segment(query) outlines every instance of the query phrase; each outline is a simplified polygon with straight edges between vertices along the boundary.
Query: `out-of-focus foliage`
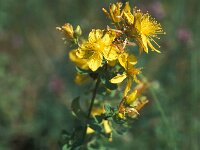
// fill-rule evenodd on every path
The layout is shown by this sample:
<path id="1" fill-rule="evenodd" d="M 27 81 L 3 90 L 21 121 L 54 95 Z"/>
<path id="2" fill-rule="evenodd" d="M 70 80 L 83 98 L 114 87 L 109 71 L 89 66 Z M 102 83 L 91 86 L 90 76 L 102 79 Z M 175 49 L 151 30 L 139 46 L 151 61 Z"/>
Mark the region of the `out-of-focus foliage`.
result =
<path id="1" fill-rule="evenodd" d="M 90 28 L 101 28 L 110 22 L 105 18 L 100 8 L 105 7 L 115 0 L 59 0 L 55 1 L 43 0 L 20 0 L 16 1 L 12 0 L 1 0 L 0 3 L 0 149 L 4 150 L 11 149 L 17 150 L 28 149 L 58 149 L 58 140 L 62 129 L 69 129 L 76 124 L 76 120 L 73 120 L 69 112 L 71 100 L 77 95 L 83 93 L 88 86 L 78 88 L 74 86 L 73 78 L 76 72 L 71 66 L 66 52 L 67 50 L 60 39 L 60 35 L 56 32 L 55 27 L 65 23 L 66 20 L 74 25 L 81 24 L 86 36 Z M 114 134 L 113 142 L 103 144 L 111 149 L 124 149 L 155 150 L 159 149 L 166 150 L 172 149 L 193 150 L 199 150 L 200 122 L 199 118 L 200 110 L 199 72 L 200 58 L 200 33 L 199 29 L 200 23 L 200 2 L 197 0 L 164 0 L 160 1 L 150 0 L 130 0 L 132 7 L 136 4 L 143 11 L 148 11 L 162 23 L 163 27 L 167 34 L 162 41 L 161 54 L 142 58 L 140 63 L 145 66 L 144 73 L 151 82 L 153 82 L 154 88 L 149 93 L 149 105 L 141 113 L 142 117 L 134 122 L 133 127 L 124 136 L 120 137 Z"/>

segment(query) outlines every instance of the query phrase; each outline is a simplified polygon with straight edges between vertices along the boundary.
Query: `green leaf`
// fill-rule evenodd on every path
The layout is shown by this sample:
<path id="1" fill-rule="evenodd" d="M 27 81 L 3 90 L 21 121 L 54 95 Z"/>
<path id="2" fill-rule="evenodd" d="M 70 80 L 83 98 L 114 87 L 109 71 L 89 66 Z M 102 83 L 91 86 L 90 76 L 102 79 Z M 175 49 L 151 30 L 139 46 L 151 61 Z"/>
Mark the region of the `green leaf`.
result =
<path id="1" fill-rule="evenodd" d="M 103 113 L 102 115 L 98 115 L 94 116 L 95 120 L 97 123 L 101 123 L 105 117 Z"/>
<path id="2" fill-rule="evenodd" d="M 116 90 L 118 88 L 117 84 L 114 84 L 109 81 L 107 82 L 105 83 L 107 84 L 105 84 L 108 89 L 112 90 Z"/>
<path id="3" fill-rule="evenodd" d="M 97 132 L 101 133 L 103 128 L 102 127 L 100 124 L 94 123 L 90 123 L 89 126 L 91 128 Z"/>
<path id="4" fill-rule="evenodd" d="M 77 127 L 76 127 L 74 132 L 73 133 L 72 137 L 73 141 L 72 145 L 72 149 L 74 149 L 82 145 L 83 143 L 83 139 L 84 141 L 83 136 L 85 132 L 85 127 L 83 126 L 79 126 Z"/>
<path id="5" fill-rule="evenodd" d="M 104 113 L 105 117 L 110 118 L 108 117 L 112 117 L 116 114 L 116 110 L 118 110 L 114 107 L 111 107 L 109 104 L 105 104 L 104 107 L 105 111 L 105 115 Z"/>
<path id="6" fill-rule="evenodd" d="M 82 109 L 81 108 L 79 101 L 80 97 L 78 97 L 74 99 L 71 104 L 71 108 L 75 116 L 80 120 L 85 121 L 86 119 L 86 115 Z"/>
<path id="7" fill-rule="evenodd" d="M 98 94 L 104 96 L 106 96 L 108 94 L 108 90 L 104 85 L 100 85 L 100 86 L 97 91 Z"/>
<path id="8" fill-rule="evenodd" d="M 104 108 L 106 112 L 106 113 L 110 113 L 111 112 L 111 108 L 110 104 L 106 104 L 105 103 Z"/>
<path id="9" fill-rule="evenodd" d="M 112 128 L 114 132 L 121 135 L 128 131 L 129 127 L 127 126 L 126 122 L 122 122 L 124 123 L 122 124 L 118 122 L 113 122 L 112 125 L 113 128 Z"/>
<path id="10" fill-rule="evenodd" d="M 60 137 L 59 142 L 59 144 L 61 147 L 65 144 L 69 143 L 69 142 L 71 139 L 71 134 L 64 130 L 63 130 Z"/>
<path id="11" fill-rule="evenodd" d="M 62 148 L 62 150 L 70 150 L 70 146 L 69 148 L 67 144 L 65 144 Z"/>

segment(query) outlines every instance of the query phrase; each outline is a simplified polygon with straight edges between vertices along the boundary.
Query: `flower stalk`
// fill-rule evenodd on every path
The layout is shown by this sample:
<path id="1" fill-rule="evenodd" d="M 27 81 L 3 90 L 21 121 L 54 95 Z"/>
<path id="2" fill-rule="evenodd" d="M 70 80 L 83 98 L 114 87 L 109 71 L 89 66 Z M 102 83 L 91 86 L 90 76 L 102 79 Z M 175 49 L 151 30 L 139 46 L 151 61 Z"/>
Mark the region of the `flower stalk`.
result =
<path id="1" fill-rule="evenodd" d="M 84 131 L 82 140 L 84 144 L 86 137 L 88 125 L 88 122 L 90 118 L 92 111 L 92 110 L 94 103 L 97 93 L 98 88 L 100 83 L 100 79 L 98 76 L 97 79 L 92 95 L 92 98 L 91 99 L 89 108 L 86 120 L 86 125 Z"/>

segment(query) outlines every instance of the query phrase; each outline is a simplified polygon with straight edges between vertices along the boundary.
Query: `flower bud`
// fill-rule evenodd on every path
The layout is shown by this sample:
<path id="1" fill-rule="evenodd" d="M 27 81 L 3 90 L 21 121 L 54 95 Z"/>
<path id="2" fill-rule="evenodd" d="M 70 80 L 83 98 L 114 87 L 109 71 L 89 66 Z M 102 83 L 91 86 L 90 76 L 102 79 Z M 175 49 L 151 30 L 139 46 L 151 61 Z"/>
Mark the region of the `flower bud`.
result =
<path id="1" fill-rule="evenodd" d="M 76 28 L 75 33 L 75 37 L 78 37 L 82 35 L 82 30 L 80 26 L 78 25 Z"/>
<path id="2" fill-rule="evenodd" d="M 121 119 L 125 119 L 125 117 L 122 113 L 118 113 L 117 116 Z"/>
<path id="3" fill-rule="evenodd" d="M 73 39 L 74 37 L 74 33 L 73 26 L 71 24 L 67 23 L 65 24 L 61 27 L 57 27 L 56 29 L 64 33 L 67 38 L 69 39 Z"/>

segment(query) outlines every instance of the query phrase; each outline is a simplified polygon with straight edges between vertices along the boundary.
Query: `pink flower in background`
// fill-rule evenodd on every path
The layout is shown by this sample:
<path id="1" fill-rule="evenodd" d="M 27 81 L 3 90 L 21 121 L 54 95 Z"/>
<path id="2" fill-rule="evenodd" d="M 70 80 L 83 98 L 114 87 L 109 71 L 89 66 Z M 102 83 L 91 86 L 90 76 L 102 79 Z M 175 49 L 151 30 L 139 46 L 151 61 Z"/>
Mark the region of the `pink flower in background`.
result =
<path id="1" fill-rule="evenodd" d="M 191 36 L 192 38 L 191 31 L 189 29 L 182 27 L 183 28 L 179 28 L 177 32 L 177 38 L 180 42 L 187 43 L 191 41 Z"/>
<path id="2" fill-rule="evenodd" d="M 61 79 L 57 76 L 53 76 L 49 83 L 49 90 L 54 93 L 58 94 L 63 91 L 64 87 L 62 79 Z"/>
<path id="3" fill-rule="evenodd" d="M 23 38 L 19 35 L 13 35 L 11 39 L 12 44 L 13 48 L 17 49 L 21 47 L 24 43 L 24 42 Z"/>
<path id="4" fill-rule="evenodd" d="M 150 11 L 155 18 L 161 19 L 165 17 L 165 13 L 166 14 L 162 3 L 158 1 L 156 1 L 150 5 L 149 8 Z"/>

